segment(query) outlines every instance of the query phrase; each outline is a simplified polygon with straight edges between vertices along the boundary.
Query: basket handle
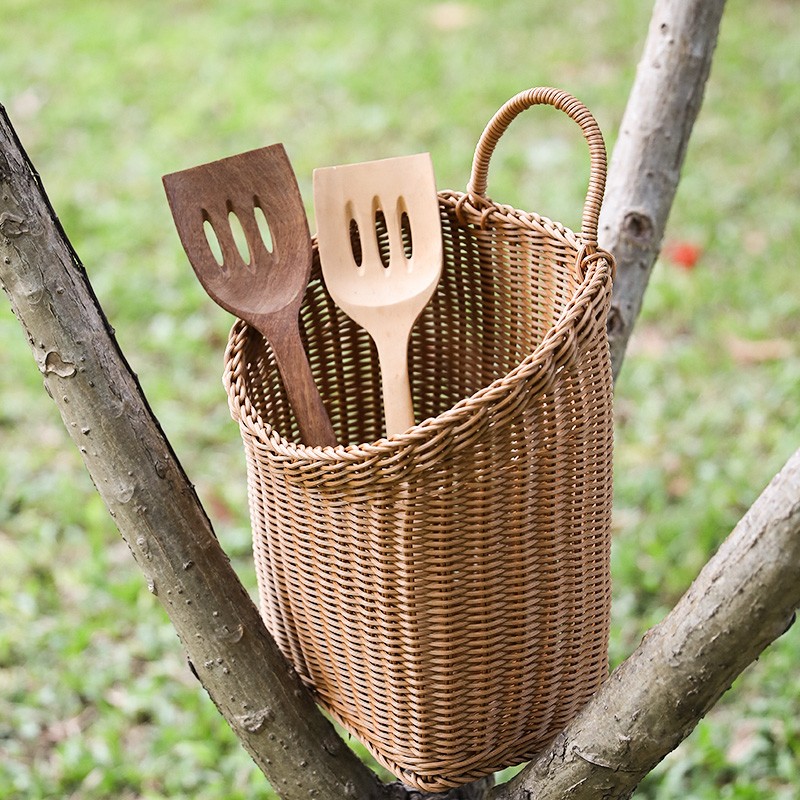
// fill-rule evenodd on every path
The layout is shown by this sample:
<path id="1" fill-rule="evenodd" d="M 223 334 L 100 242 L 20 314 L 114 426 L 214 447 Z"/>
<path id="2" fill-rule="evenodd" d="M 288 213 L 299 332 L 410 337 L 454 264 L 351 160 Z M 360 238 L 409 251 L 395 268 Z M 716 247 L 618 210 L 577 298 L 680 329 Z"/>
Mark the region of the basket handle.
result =
<path id="1" fill-rule="evenodd" d="M 605 187 L 607 166 L 605 144 L 597 122 L 587 108 L 573 96 L 559 89 L 544 87 L 538 87 L 521 92 L 513 97 L 500 108 L 487 125 L 479 140 L 475 151 L 470 179 L 467 188 L 468 195 L 486 198 L 489 163 L 497 143 L 515 117 L 523 111 L 535 105 L 550 105 L 564 112 L 579 125 L 588 144 L 590 155 L 590 171 L 589 184 L 583 209 L 581 235 L 585 245 L 593 249 L 597 246 L 597 236 L 598 220 Z"/>

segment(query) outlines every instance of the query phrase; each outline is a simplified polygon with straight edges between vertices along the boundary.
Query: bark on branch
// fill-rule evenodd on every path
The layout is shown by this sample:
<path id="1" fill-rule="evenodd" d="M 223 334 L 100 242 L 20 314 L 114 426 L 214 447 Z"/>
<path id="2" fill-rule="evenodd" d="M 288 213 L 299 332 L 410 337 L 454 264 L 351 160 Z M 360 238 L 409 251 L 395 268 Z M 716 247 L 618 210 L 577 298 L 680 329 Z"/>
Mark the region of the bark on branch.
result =
<path id="1" fill-rule="evenodd" d="M 599 226 L 600 244 L 616 256 L 617 274 L 608 325 L 614 374 L 618 375 L 629 339 L 640 310 L 643 296 L 659 251 L 678 183 L 692 128 L 701 105 L 724 7 L 724 0 L 656 0 L 647 39 L 610 163 L 606 193 Z"/>
<path id="2" fill-rule="evenodd" d="M 800 453 L 799 449 L 756 501 L 670 614 L 646 634 L 640 646 L 615 672 L 569 727 L 515 780 L 497 791 L 496 800 L 586 800 L 628 798 L 642 778 L 686 737 L 742 671 L 791 624 L 795 610 L 800 606 Z"/>
<path id="3" fill-rule="evenodd" d="M 160 598 L 204 687 L 257 764 L 285 800 L 381 798 L 387 792 L 338 737 L 269 636 L 258 613 L 221 548 L 200 502 L 150 409 L 107 324 L 79 260 L 63 232 L 36 173 L 17 138 L 4 109 L 0 105 L 0 281 L 25 332 L 49 394 L 53 398 L 97 488 L 145 576 L 150 590 Z"/>

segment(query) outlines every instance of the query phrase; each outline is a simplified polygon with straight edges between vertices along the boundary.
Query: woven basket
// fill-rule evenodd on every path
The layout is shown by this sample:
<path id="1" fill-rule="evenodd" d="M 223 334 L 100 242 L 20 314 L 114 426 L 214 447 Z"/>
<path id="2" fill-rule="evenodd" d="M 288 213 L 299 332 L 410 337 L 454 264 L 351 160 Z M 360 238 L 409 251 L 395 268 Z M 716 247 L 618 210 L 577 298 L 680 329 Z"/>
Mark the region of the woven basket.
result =
<path id="1" fill-rule="evenodd" d="M 226 354 L 225 384 L 246 451 L 254 549 L 263 618 L 280 647 L 324 708 L 405 783 L 430 791 L 446 789 L 530 758 L 575 715 L 606 676 L 610 595 L 609 537 L 612 479 L 612 381 L 605 328 L 614 261 L 596 245 L 597 220 L 605 182 L 605 148 L 594 118 L 577 100 L 555 89 L 533 89 L 515 96 L 494 117 L 479 140 L 467 193 L 439 192 L 445 259 L 440 287 L 412 333 L 409 360 L 417 425 L 402 434 L 383 439 L 381 386 L 377 355 L 368 335 L 336 308 L 322 281 L 317 255 L 300 317 L 312 370 L 342 446 L 327 448 L 304 447 L 269 347 L 257 332 L 239 320 L 232 329 Z M 489 160 L 499 138 L 517 113 L 534 104 L 551 104 L 579 123 L 590 148 L 591 174 L 580 235 L 539 215 L 496 204 L 485 195 Z"/>

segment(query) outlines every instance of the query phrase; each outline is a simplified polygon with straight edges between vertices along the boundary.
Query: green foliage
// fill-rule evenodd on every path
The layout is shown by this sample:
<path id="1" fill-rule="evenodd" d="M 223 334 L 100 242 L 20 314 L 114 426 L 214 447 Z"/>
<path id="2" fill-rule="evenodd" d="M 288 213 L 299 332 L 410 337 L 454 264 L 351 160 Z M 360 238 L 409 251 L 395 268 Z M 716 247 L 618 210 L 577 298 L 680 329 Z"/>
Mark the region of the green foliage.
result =
<path id="1" fill-rule="evenodd" d="M 231 319 L 206 298 L 183 257 L 160 184 L 161 174 L 276 141 L 285 141 L 308 200 L 312 167 L 431 150 L 440 187 L 464 188 L 475 141 L 489 116 L 507 97 L 531 85 L 562 85 L 591 106 L 612 146 L 648 24 L 650 4 L 535 1 L 386 4 L 321 0 L 107 2 L 6 0 L 0 35 L 0 97 L 41 175 L 124 350 L 246 585 L 254 592 L 243 458 L 220 384 L 222 353 Z M 667 238 L 701 248 L 696 267 L 685 271 L 666 258 L 658 265 L 618 388 L 612 661 L 618 663 L 671 607 L 754 498 L 800 442 L 800 294 L 797 290 L 800 84 L 800 8 L 786 0 L 729 4 L 702 115 L 696 127 Z M 132 798 L 268 798 L 269 789 L 185 666 L 179 643 L 112 524 L 48 398 L 15 319 L 0 308 L 0 565 L 0 798 Z M 637 799 L 796 797 L 800 756 L 799 638 L 793 629 L 741 678 L 709 717 L 639 788 Z M 581 137 L 568 123 L 543 108 L 516 121 L 493 161 L 489 189 L 495 198 L 577 225 L 588 166 Z"/>

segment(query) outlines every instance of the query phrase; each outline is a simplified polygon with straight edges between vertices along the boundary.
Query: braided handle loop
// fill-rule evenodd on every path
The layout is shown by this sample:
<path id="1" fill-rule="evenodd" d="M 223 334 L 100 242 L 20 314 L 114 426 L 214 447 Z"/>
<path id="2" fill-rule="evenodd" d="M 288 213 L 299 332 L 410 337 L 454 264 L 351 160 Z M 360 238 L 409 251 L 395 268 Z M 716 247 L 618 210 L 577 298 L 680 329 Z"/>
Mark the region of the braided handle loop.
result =
<path id="1" fill-rule="evenodd" d="M 579 125 L 588 144 L 590 155 L 590 171 L 589 184 L 583 209 L 581 236 L 585 244 L 592 249 L 596 247 L 598 222 L 605 186 L 607 167 L 605 144 L 597 122 L 587 108 L 573 96 L 561 90 L 547 87 L 539 87 L 520 92 L 501 107 L 487 125 L 480 138 L 475 151 L 470 180 L 467 187 L 467 195 L 485 198 L 487 186 L 489 163 L 497 143 L 515 117 L 523 111 L 535 105 L 550 105 L 564 112 Z"/>

